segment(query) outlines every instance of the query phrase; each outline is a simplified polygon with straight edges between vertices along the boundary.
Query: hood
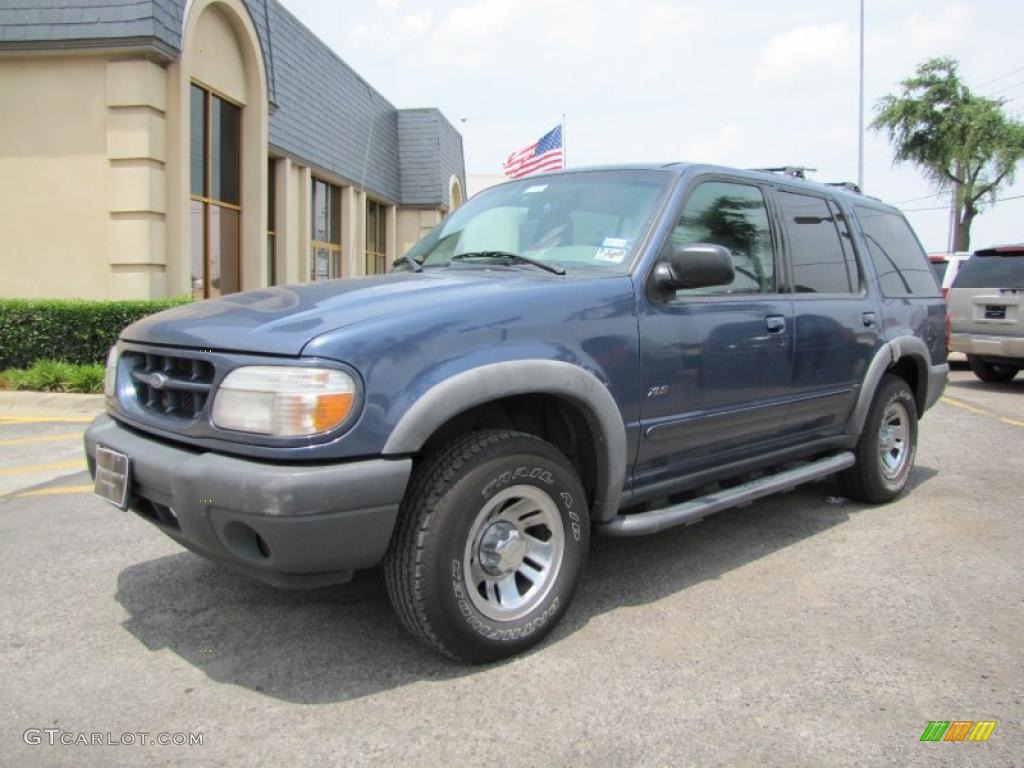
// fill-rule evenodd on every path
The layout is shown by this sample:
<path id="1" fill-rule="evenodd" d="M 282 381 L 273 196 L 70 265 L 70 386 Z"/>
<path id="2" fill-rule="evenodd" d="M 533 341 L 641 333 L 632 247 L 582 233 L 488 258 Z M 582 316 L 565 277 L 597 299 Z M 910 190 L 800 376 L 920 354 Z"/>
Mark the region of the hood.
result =
<path id="1" fill-rule="evenodd" d="M 343 279 L 255 290 L 198 302 L 157 313 L 128 326 L 121 334 L 123 340 L 143 343 L 289 356 L 298 356 L 308 341 L 324 333 L 392 314 L 427 309 L 432 304 L 447 306 L 463 300 L 507 300 L 508 293 L 537 287 L 545 283 L 558 284 L 570 278 L 528 274 L 517 269 L 456 268 Z"/>

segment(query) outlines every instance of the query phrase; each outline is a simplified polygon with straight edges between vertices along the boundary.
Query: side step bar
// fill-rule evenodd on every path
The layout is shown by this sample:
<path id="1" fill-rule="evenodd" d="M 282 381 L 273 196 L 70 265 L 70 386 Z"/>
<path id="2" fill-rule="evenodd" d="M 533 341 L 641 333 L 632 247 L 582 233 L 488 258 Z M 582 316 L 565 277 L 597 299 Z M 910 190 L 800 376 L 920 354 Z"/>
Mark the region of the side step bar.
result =
<path id="1" fill-rule="evenodd" d="M 821 478 L 852 466 L 855 462 L 854 454 L 847 451 L 820 459 L 788 470 L 672 506 L 630 515 L 619 515 L 606 522 L 596 525 L 597 532 L 614 537 L 629 537 L 651 534 L 671 527 L 695 522 L 718 511 L 748 503 L 761 497 L 792 488 L 798 485 Z"/>

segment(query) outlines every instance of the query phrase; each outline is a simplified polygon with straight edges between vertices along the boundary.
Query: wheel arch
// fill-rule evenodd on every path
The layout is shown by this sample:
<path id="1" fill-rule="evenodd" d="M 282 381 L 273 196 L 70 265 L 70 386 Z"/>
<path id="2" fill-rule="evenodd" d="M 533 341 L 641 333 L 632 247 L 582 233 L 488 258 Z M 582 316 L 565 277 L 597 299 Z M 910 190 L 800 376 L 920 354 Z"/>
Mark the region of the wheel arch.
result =
<path id="1" fill-rule="evenodd" d="M 919 418 L 935 399 L 928 396 L 931 379 L 928 348 L 923 341 L 913 336 L 900 336 L 886 343 L 878 349 L 867 370 L 855 406 L 847 424 L 846 433 L 852 435 L 860 435 L 879 384 L 886 373 L 892 373 L 906 380 L 914 396 Z"/>
<path id="2" fill-rule="evenodd" d="M 429 389 L 402 415 L 382 449 L 385 455 L 410 455 L 419 452 L 436 436 L 464 415 L 491 404 L 523 403 L 525 398 L 538 398 L 537 402 L 563 402 L 584 420 L 592 446 L 593 477 L 588 484 L 592 487 L 591 508 L 594 521 L 608 520 L 617 513 L 625 477 L 627 446 L 625 428 L 619 407 L 605 385 L 591 372 L 570 363 L 546 360 L 518 360 L 484 365 L 456 374 Z"/>

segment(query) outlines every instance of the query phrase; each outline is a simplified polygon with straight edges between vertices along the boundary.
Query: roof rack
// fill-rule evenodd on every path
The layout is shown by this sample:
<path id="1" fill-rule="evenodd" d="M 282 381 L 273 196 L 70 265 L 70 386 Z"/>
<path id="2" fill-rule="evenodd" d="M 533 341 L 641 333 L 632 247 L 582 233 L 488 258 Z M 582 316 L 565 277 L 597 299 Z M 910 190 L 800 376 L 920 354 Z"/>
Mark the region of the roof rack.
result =
<path id="1" fill-rule="evenodd" d="M 853 182 L 847 181 L 841 182 L 826 182 L 826 185 L 839 188 L 859 194 L 863 194 L 859 186 Z"/>
<path id="2" fill-rule="evenodd" d="M 795 178 L 802 179 L 806 179 L 806 172 L 815 172 L 817 168 L 812 168 L 800 166 L 781 166 L 779 167 L 774 167 L 754 168 L 749 170 L 758 172 L 773 173 L 778 173 Z"/>

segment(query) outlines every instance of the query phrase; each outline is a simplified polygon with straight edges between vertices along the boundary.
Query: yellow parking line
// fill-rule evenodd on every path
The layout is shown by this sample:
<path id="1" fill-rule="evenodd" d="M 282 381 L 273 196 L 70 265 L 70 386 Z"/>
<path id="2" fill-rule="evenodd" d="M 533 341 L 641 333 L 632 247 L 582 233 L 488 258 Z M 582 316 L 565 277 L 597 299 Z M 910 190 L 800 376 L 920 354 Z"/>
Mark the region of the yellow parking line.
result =
<path id="1" fill-rule="evenodd" d="M 0 440 L 0 446 L 11 446 L 60 441 L 74 439 L 81 439 L 84 433 L 78 432 L 74 433 L 66 433 L 53 435 L 29 437 Z"/>
<path id="2" fill-rule="evenodd" d="M 993 412 L 980 408 L 971 405 L 947 396 L 943 396 L 941 400 L 948 404 L 962 409 L 975 414 L 997 419 L 1001 422 L 1013 426 L 1024 427 L 1024 421 L 1017 420 L 1007 417 L 1003 417 Z"/>
<path id="3" fill-rule="evenodd" d="M 26 465 L 4 468 L 0 468 L 0 477 L 12 476 L 26 474 L 31 474 L 55 470 L 72 469 L 86 469 L 86 463 L 84 459 L 77 459 L 33 465 Z"/>
<path id="4" fill-rule="evenodd" d="M 0 416 L 0 425 L 5 424 L 57 423 L 67 422 L 78 423 L 90 423 L 94 417 L 86 416 L 47 417 L 37 416 Z"/>
<path id="5" fill-rule="evenodd" d="M 52 495 L 90 493 L 94 490 L 94 485 L 77 485 L 73 486 L 64 486 L 44 488 L 15 494 L 16 497 L 28 497 Z"/>

